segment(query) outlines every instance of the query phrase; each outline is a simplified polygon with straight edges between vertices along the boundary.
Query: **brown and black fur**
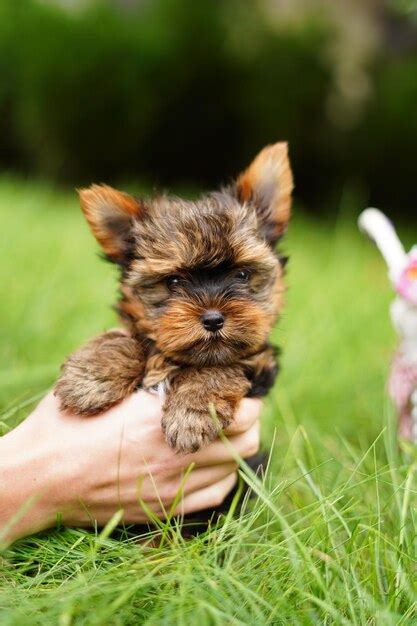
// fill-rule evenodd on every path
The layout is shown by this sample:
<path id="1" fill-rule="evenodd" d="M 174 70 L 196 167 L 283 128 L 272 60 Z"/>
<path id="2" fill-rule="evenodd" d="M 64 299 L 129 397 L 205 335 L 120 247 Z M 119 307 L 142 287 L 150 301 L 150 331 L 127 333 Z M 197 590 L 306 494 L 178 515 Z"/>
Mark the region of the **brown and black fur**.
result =
<path id="1" fill-rule="evenodd" d="M 232 186 L 193 202 L 164 196 L 146 200 L 138 200 L 104 185 L 91 187 L 80 191 L 81 206 L 93 232 L 109 260 L 119 265 L 121 272 L 119 313 L 126 330 L 109 331 L 91 341 L 67 359 L 56 387 L 62 407 L 87 415 L 97 413 L 117 403 L 139 386 L 150 389 L 162 384 L 166 391 L 162 425 L 168 442 L 176 451 L 187 452 L 194 451 L 215 438 L 219 430 L 231 422 L 237 405 L 244 396 L 264 396 L 275 381 L 277 366 L 274 351 L 268 343 L 268 336 L 283 307 L 284 265 L 274 251 L 274 246 L 286 231 L 290 216 L 292 177 L 285 142 L 264 148 Z M 202 317 L 208 310 L 222 315 L 223 325 L 219 330 L 209 331 L 203 326 Z M 215 407 L 218 420 L 212 419 L 211 404 Z"/>

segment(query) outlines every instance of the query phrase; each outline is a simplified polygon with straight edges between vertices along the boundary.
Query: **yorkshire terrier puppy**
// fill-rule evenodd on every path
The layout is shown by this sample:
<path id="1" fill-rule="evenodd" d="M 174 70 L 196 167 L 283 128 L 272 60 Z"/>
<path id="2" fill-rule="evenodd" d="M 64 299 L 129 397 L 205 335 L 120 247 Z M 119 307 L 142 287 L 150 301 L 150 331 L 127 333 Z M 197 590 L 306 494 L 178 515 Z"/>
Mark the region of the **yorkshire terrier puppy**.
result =
<path id="1" fill-rule="evenodd" d="M 278 370 L 274 350 L 268 343 L 268 336 L 282 309 L 284 286 L 283 279 L 285 260 L 274 252 L 274 246 L 286 231 L 290 216 L 293 183 L 286 142 L 265 147 L 232 185 L 194 201 L 165 196 L 145 200 L 137 199 L 105 185 L 95 185 L 80 191 L 81 207 L 92 230 L 108 259 L 120 266 L 120 299 L 117 309 L 126 330 L 111 330 L 92 340 L 69 357 L 63 366 L 56 388 L 62 407 L 83 415 L 92 415 L 107 409 L 140 387 L 164 392 L 162 427 L 169 445 L 179 452 L 194 452 L 215 438 L 231 421 L 238 403 L 243 397 L 265 395 L 273 383 Z"/>

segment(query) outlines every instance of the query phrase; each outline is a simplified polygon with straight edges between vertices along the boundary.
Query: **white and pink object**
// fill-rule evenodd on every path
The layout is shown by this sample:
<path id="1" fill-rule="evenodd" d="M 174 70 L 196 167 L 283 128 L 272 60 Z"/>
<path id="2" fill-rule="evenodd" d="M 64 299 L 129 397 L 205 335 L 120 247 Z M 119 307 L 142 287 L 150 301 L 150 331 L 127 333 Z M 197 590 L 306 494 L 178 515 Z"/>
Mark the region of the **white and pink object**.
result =
<path id="1" fill-rule="evenodd" d="M 417 246 L 413 247 L 409 253 L 405 251 L 392 224 L 382 212 L 376 209 L 368 208 L 359 216 L 359 228 L 375 242 L 382 254 L 388 266 L 390 280 L 397 295 L 391 307 L 391 315 L 394 326 L 399 336 L 399 345 L 393 361 L 389 383 L 389 392 L 395 403 L 398 411 L 399 435 L 408 440 L 417 443 Z"/>

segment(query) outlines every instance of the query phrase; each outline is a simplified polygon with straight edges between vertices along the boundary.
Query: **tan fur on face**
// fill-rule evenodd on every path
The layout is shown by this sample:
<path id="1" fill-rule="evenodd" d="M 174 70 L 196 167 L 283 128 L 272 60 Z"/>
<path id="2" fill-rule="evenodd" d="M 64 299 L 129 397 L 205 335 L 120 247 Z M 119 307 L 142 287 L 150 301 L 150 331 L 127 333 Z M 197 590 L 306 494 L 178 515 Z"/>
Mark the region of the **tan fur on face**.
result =
<path id="1" fill-rule="evenodd" d="M 175 300 L 160 318 L 156 338 L 156 347 L 169 357 L 176 361 L 200 365 L 227 364 L 258 350 L 266 340 L 272 321 L 267 314 L 254 303 L 248 302 L 221 300 L 198 304 L 181 300 Z M 225 315 L 225 326 L 214 336 L 201 325 L 201 316 L 208 308 L 215 308 Z M 251 334 L 247 332 L 248 328 L 252 329 Z"/>
<path id="2" fill-rule="evenodd" d="M 173 358 L 184 359 L 184 354 L 178 354 L 193 344 L 211 353 L 215 343 L 207 341 L 207 332 L 201 327 L 200 318 L 205 308 L 222 308 L 228 304 L 221 301 L 189 297 L 180 300 L 170 296 L 165 284 L 165 277 L 202 264 L 208 269 L 214 265 L 231 260 L 236 266 L 248 266 L 254 270 L 251 279 L 252 294 L 237 302 L 235 309 L 237 313 L 227 318 L 223 339 L 252 345 L 245 347 L 244 352 L 256 349 L 266 338 L 281 308 L 284 286 L 281 266 L 268 244 L 260 238 L 254 227 L 253 210 L 230 202 L 230 211 L 226 213 L 223 231 L 218 228 L 219 220 L 207 220 L 209 210 L 220 211 L 221 207 L 217 198 L 214 205 L 204 203 L 201 216 L 199 203 L 173 203 L 170 215 L 164 215 L 168 205 L 158 203 L 157 208 L 161 210 L 158 222 L 150 209 L 150 223 L 145 218 L 140 225 L 141 238 L 136 245 L 139 258 L 133 260 L 121 288 L 123 296 L 119 309 L 130 317 L 134 328 L 145 333 L 155 341 L 159 349 L 166 351 Z M 235 347 L 226 348 L 217 342 L 218 349 L 223 352 L 226 364 L 237 354 Z M 176 224 L 175 214 L 182 211 L 187 215 L 187 229 L 183 229 L 181 221 Z M 189 352 L 186 357 L 192 363 L 204 363 L 205 356 L 194 355 Z M 150 236 L 151 229 L 156 228 L 158 223 L 158 238 Z M 210 228 L 215 224 L 214 235 Z"/>

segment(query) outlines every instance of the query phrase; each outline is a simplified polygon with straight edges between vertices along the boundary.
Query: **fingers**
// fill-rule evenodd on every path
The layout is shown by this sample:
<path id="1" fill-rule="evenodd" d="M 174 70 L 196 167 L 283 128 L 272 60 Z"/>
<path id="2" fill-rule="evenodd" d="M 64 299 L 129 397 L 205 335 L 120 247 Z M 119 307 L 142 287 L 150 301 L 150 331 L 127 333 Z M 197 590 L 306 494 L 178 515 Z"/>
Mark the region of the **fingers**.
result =
<path id="1" fill-rule="evenodd" d="M 215 483 L 195 492 L 185 496 L 173 513 L 176 515 L 183 515 L 203 510 L 207 508 L 214 508 L 220 506 L 237 482 L 237 473 L 233 472 Z"/>
<path id="2" fill-rule="evenodd" d="M 229 445 L 219 439 L 209 445 L 196 453 L 185 456 L 181 458 L 185 465 L 192 462 L 196 463 L 197 466 L 201 467 L 234 461 L 236 455 L 245 459 L 257 453 L 260 445 L 260 424 L 258 419 L 247 431 L 228 438 Z"/>
<path id="3" fill-rule="evenodd" d="M 146 419 L 161 419 L 162 415 L 162 402 L 158 395 L 141 389 L 139 389 L 126 398 L 120 403 L 110 410 L 109 412 L 121 412 L 135 420 L 146 415 Z"/>
<path id="4" fill-rule="evenodd" d="M 190 474 L 181 495 L 181 480 L 160 485 L 155 484 L 152 495 L 138 494 L 137 490 L 127 493 L 121 494 L 120 504 L 124 511 L 124 522 L 129 523 L 139 523 L 149 521 L 149 517 L 140 504 L 140 498 L 144 499 L 148 508 L 159 518 L 164 519 L 170 510 L 172 503 L 179 498 L 179 503 L 173 513 L 177 515 L 219 506 L 234 486 L 237 478 L 235 462 L 196 470 Z M 113 498 L 105 499 L 95 507 L 91 519 L 88 514 L 88 510 L 80 510 L 77 515 L 78 523 L 90 525 L 92 520 L 98 520 L 104 525 L 117 509 Z"/>
<path id="5" fill-rule="evenodd" d="M 114 411 L 119 410 L 128 413 L 132 412 L 136 415 L 146 412 L 152 412 L 156 411 L 160 414 L 161 413 L 162 401 L 156 393 L 151 393 L 143 389 L 139 389 L 128 396 L 109 411 Z"/>
<path id="6" fill-rule="evenodd" d="M 128 413 L 132 412 L 136 416 L 141 414 L 151 412 L 157 418 L 161 417 L 163 403 L 157 394 L 151 393 L 142 389 L 140 389 L 135 392 L 109 410 L 107 413 L 120 412 Z M 260 416 L 262 409 L 262 403 L 259 399 L 245 398 L 240 403 L 233 421 L 225 431 L 226 435 L 235 435 L 243 432 L 249 429 Z M 55 395 L 54 390 L 50 390 L 38 404 L 37 409 L 42 411 L 59 411 L 59 398 Z"/>
<path id="7" fill-rule="evenodd" d="M 227 462 L 227 463 L 199 468 L 194 468 L 188 477 L 183 487 L 183 494 L 185 498 L 190 494 L 203 489 L 222 480 L 224 478 L 234 473 L 238 466 L 236 462 Z M 180 477 L 165 485 L 157 496 L 162 502 L 168 506 L 178 497 L 182 482 Z M 156 484 L 156 491 L 158 491 L 158 487 Z"/>
<path id="8" fill-rule="evenodd" d="M 133 443 L 139 443 L 149 436 L 149 431 L 160 433 L 159 445 L 163 440 L 163 436 L 161 427 L 162 409 L 162 401 L 157 395 L 141 389 L 139 389 L 127 397 L 122 401 L 97 417 L 103 422 L 120 424 L 124 422 L 126 426 L 125 437 Z"/>
<path id="9" fill-rule="evenodd" d="M 232 422 L 226 430 L 225 428 L 225 433 L 229 436 L 242 433 L 248 430 L 260 417 L 262 409 L 262 402 L 258 399 L 252 399 L 246 398 L 241 401 L 234 418 Z"/>

